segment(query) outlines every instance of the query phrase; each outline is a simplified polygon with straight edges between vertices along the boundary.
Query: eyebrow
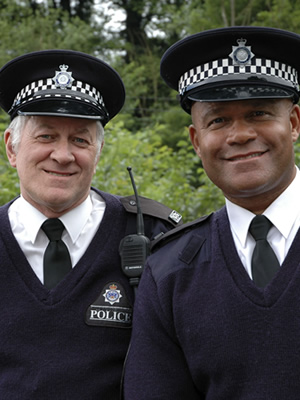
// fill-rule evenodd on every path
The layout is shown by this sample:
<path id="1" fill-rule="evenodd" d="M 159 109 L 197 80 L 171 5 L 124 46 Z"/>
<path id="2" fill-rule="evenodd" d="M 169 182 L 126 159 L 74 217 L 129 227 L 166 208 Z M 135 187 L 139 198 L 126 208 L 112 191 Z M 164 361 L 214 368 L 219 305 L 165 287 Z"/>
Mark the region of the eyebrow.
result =
<path id="1" fill-rule="evenodd" d="M 88 128 L 84 127 L 77 127 L 79 128 L 75 128 L 73 132 L 77 134 L 77 133 L 84 134 L 90 134 L 91 132 Z M 41 123 L 43 124 L 38 125 L 37 124 L 38 128 L 43 129 L 53 130 L 57 130 L 57 127 L 51 125 L 46 123 Z"/>

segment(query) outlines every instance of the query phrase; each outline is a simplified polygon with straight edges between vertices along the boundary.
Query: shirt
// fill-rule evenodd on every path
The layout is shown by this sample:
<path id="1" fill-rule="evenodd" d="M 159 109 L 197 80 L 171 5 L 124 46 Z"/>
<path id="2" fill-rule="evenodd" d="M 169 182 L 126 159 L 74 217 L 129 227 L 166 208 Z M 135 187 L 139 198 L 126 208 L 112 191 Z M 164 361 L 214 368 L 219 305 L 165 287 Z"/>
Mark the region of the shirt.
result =
<path id="1" fill-rule="evenodd" d="M 300 176 L 298 168 L 295 178 L 287 188 L 263 213 L 273 224 L 268 234 L 267 239 L 275 253 L 281 266 L 285 258 L 296 234 L 300 226 Z M 225 199 L 226 201 L 226 207 L 235 244 L 240 258 L 248 274 L 252 279 L 251 264 L 251 258 L 255 245 L 255 241 L 249 231 L 250 224 L 255 215 L 251 212 Z"/>
<path id="2" fill-rule="evenodd" d="M 41 225 L 48 218 L 34 207 L 21 196 L 13 202 L 9 209 L 8 213 L 11 227 L 15 237 L 33 270 L 43 284 L 43 258 L 44 252 L 50 240 L 42 230 Z M 69 251 L 71 259 L 72 267 L 74 267 L 85 252 L 97 230 L 103 217 L 105 209 L 105 201 L 96 193 L 92 190 L 89 196 L 78 206 L 60 217 L 59 219 L 63 222 L 65 229 L 62 235 L 62 239 L 66 245 Z"/>

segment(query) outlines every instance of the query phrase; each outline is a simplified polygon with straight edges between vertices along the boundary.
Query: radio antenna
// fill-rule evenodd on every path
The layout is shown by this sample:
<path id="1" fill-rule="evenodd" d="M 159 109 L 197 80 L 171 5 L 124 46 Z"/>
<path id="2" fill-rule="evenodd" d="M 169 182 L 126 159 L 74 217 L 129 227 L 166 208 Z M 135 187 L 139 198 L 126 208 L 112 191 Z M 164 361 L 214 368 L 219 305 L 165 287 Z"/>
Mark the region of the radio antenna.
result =
<path id="1" fill-rule="evenodd" d="M 133 176 L 131 167 L 127 167 L 127 169 L 129 173 L 133 188 L 136 200 L 137 210 L 137 234 L 140 235 L 144 235 L 144 224 L 143 215 L 141 210 L 140 203 L 138 195 L 137 190 Z"/>

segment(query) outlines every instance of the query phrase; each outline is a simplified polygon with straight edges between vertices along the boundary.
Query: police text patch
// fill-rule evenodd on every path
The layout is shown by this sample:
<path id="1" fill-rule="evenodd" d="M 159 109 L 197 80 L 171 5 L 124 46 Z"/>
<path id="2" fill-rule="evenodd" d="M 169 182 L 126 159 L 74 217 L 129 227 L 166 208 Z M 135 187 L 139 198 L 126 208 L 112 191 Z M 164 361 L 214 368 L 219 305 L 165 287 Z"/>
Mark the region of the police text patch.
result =
<path id="1" fill-rule="evenodd" d="M 100 295 L 88 308 L 86 312 L 85 321 L 88 325 L 113 327 L 126 328 L 130 328 L 132 323 L 132 307 L 127 299 L 126 294 L 122 286 L 116 282 L 109 282 L 102 290 Z"/>

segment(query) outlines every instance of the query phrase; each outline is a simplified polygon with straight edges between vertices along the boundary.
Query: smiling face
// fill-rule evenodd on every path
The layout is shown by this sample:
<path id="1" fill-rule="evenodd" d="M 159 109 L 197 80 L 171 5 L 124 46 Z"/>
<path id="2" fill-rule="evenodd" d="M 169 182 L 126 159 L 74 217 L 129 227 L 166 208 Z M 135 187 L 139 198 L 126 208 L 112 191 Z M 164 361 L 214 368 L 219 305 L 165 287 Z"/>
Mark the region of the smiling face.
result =
<path id="1" fill-rule="evenodd" d="M 20 181 L 21 194 L 31 204 L 48 217 L 57 217 L 76 207 L 85 200 L 89 193 L 92 178 L 94 174 L 99 157 L 98 153 L 99 145 L 97 141 L 97 126 L 95 121 L 84 119 L 39 116 L 28 118 L 22 129 L 20 141 L 16 147 L 12 145 L 12 135 L 9 129 L 5 132 L 5 139 L 7 155 L 11 165 L 17 168 Z"/>
<path id="2" fill-rule="evenodd" d="M 295 175 L 294 155 L 293 144 L 298 138 L 300 127 L 300 116 L 299 107 L 285 99 L 283 100 L 252 100 L 208 103 L 195 102 L 192 107 L 192 117 L 193 123 L 190 127 L 190 137 L 195 150 L 201 159 L 205 170 L 208 176 L 223 192 L 228 199 L 237 204 L 254 212 L 261 212 L 279 196 L 291 182 Z"/>

